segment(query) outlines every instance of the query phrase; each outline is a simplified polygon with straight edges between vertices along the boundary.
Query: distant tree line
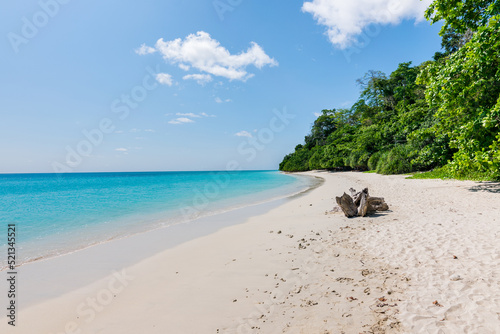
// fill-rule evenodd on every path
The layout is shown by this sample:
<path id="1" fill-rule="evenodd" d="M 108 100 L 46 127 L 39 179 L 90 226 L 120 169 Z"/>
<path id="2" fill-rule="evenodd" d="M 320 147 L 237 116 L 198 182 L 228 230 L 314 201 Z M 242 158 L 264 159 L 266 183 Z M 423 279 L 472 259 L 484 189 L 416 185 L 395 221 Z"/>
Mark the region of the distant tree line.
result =
<path id="1" fill-rule="evenodd" d="M 303 171 L 317 169 L 347 169 L 374 170 L 383 174 L 396 174 L 440 168 L 452 177 L 479 177 L 500 180 L 500 2 L 492 0 L 461 1 L 459 7 L 455 0 L 435 0 L 426 11 L 426 18 L 432 22 L 445 21 L 440 34 L 442 38 L 442 52 L 437 52 L 431 60 L 414 67 L 410 62 L 399 64 L 396 70 L 388 76 L 378 71 L 370 71 L 357 82 L 361 89 L 360 97 L 351 108 L 324 110 L 315 121 L 303 144 L 297 145 L 294 152 L 285 156 L 279 167 L 283 171 Z"/>

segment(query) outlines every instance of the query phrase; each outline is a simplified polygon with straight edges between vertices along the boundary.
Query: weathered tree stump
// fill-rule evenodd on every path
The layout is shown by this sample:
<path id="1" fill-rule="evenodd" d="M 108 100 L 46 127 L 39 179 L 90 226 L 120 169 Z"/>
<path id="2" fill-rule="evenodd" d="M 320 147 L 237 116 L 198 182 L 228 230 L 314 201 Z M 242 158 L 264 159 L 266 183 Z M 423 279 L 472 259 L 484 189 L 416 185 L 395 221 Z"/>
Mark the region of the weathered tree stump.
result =
<path id="1" fill-rule="evenodd" d="M 352 217 L 357 215 L 357 208 L 353 201 L 352 197 L 351 197 L 345 193 L 340 197 L 336 197 L 336 200 L 338 204 L 341 208 L 344 213 L 347 217 Z"/>
<path id="2" fill-rule="evenodd" d="M 352 188 L 349 189 L 351 196 L 345 193 L 340 197 L 336 197 L 336 201 L 339 206 L 346 216 L 349 218 L 357 216 L 365 217 L 366 216 L 374 213 L 377 211 L 385 211 L 389 209 L 387 203 L 385 203 L 384 198 L 378 197 L 370 197 L 369 195 L 368 188 L 363 189 L 361 192 L 356 192 L 356 190 Z"/>

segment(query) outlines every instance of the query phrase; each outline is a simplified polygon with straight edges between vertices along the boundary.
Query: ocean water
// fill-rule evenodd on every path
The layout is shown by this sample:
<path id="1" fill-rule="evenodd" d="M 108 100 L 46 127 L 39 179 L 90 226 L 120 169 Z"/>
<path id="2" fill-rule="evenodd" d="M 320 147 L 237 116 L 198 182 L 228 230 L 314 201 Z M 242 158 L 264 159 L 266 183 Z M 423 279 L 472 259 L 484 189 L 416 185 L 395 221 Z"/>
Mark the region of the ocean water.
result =
<path id="1" fill-rule="evenodd" d="M 161 227 L 182 223 L 201 217 L 290 195 L 311 187 L 315 180 L 309 177 L 288 175 L 273 171 L 223 171 L 219 172 L 153 172 L 42 174 L 0 174 L 0 225 L 2 229 L 0 236 L 0 254 L 7 254 L 7 224 L 16 224 L 17 264 L 67 253 L 96 244 Z M 1 255 L 0 270 L 6 266 L 6 256 Z"/>

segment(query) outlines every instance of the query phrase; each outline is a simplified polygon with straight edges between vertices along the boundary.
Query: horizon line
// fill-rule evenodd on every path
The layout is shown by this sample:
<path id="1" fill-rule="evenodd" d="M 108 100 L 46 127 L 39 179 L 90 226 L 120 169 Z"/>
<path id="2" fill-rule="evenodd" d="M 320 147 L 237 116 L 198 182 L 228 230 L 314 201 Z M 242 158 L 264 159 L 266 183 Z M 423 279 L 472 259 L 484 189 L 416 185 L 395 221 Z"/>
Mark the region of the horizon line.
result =
<path id="1" fill-rule="evenodd" d="M 181 172 L 236 172 L 259 171 L 279 171 L 279 169 L 244 169 L 240 170 L 167 170 L 163 171 L 159 170 L 153 171 L 79 171 L 59 173 L 55 172 L 0 172 L 0 175 L 19 175 L 40 174 L 60 175 L 69 174 L 94 174 L 117 173 L 158 173 Z"/>

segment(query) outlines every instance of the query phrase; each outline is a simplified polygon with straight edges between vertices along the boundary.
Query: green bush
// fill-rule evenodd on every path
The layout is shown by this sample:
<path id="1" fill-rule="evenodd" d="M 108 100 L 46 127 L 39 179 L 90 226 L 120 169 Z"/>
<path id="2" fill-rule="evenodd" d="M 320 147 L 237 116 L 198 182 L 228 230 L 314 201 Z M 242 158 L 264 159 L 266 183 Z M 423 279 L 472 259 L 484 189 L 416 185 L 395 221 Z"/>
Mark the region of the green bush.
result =
<path id="1" fill-rule="evenodd" d="M 375 169 L 377 173 L 381 173 L 381 171 L 386 163 L 388 154 L 389 154 L 389 151 L 386 151 L 382 152 L 378 152 L 380 155 L 378 160 L 377 161 L 376 167 Z"/>
<path id="2" fill-rule="evenodd" d="M 368 160 L 367 165 L 369 170 L 376 170 L 377 168 L 377 164 L 382 154 L 382 152 L 374 152 L 376 153 L 372 154 Z"/>
<path id="3" fill-rule="evenodd" d="M 413 171 L 413 165 L 412 163 L 414 151 L 411 146 L 407 145 L 397 145 L 389 151 L 382 154 L 377 164 L 377 173 L 384 174 L 399 174 L 408 173 Z"/>
<path id="4" fill-rule="evenodd" d="M 357 162 L 358 168 L 361 169 L 365 170 L 368 169 L 368 162 L 370 155 L 369 153 L 365 151 L 360 154 L 358 159 Z"/>
<path id="5" fill-rule="evenodd" d="M 369 156 L 370 155 L 366 152 L 356 151 L 352 151 L 346 160 L 346 165 L 354 169 L 360 169 L 362 170 L 367 169 L 367 164 Z"/>
<path id="6" fill-rule="evenodd" d="M 352 168 L 355 169 L 357 168 L 357 162 L 359 158 L 359 152 L 356 152 L 354 151 L 350 153 L 347 159 L 346 164 Z"/>

